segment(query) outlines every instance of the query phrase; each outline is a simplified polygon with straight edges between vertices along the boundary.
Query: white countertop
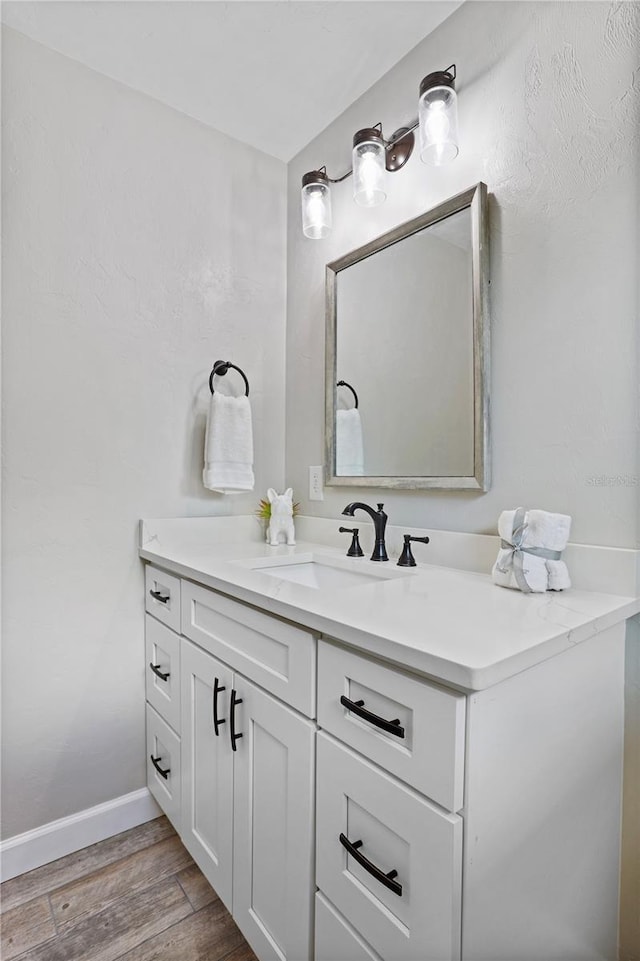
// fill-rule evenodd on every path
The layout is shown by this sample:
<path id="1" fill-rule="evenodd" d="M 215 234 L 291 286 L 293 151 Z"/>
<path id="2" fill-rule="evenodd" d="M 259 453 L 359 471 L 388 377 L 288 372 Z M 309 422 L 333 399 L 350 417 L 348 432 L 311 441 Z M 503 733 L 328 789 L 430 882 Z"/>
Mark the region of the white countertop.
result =
<path id="1" fill-rule="evenodd" d="M 140 558 L 284 618 L 444 682 L 468 690 L 483 690 L 566 649 L 640 612 L 639 598 L 576 590 L 553 594 L 525 594 L 495 586 L 488 575 L 422 564 L 414 569 L 397 569 L 395 562 L 373 563 L 366 558 L 346 559 L 345 550 L 299 541 L 295 547 L 270 547 L 257 539 L 255 518 L 230 517 L 141 522 Z M 392 579 L 333 589 L 314 589 L 253 570 L 248 566 L 252 561 L 309 554 L 337 559 L 352 569 L 379 574 L 394 567 Z"/>

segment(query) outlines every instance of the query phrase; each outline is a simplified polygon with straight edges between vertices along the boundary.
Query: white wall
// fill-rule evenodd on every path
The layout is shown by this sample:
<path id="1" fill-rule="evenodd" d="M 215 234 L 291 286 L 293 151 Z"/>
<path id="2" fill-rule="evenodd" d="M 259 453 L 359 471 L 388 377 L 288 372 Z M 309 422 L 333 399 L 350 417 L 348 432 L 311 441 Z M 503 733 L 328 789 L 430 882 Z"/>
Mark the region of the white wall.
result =
<path id="1" fill-rule="evenodd" d="M 493 534 L 500 510 L 520 504 L 573 514 L 573 541 L 627 547 L 640 546 L 640 452 L 638 431 L 640 207 L 640 89 L 639 85 L 640 3 L 481 2 L 467 2 L 288 164 L 287 484 L 293 484 L 304 513 L 337 518 L 347 501 L 357 499 L 358 489 L 326 488 L 324 502 L 308 502 L 308 465 L 323 463 L 324 265 L 482 179 L 490 191 L 493 485 L 488 494 L 361 490 L 363 500 L 383 500 L 392 524 Z M 460 155 L 452 165 L 437 169 L 424 167 L 416 154 L 392 180 L 386 204 L 368 211 L 353 205 L 350 180 L 332 188 L 334 232 L 326 242 L 309 241 L 301 235 L 298 191 L 302 174 L 325 163 L 330 176 L 340 176 L 350 165 L 351 137 L 356 130 L 381 120 L 386 133 L 415 118 L 418 81 L 426 74 L 455 62 L 458 68 Z M 638 624 L 628 630 L 627 658 L 624 810 L 620 945 L 620 961 L 638 961 L 640 954 L 638 815 L 640 808 L 640 719 Z"/>
<path id="2" fill-rule="evenodd" d="M 145 779 L 141 566 L 136 551 L 137 518 L 251 511 L 262 490 L 284 481 L 285 165 L 7 29 L 3 30 L 3 142 L 4 470 L 3 830 L 5 838 L 143 786 Z M 205 491 L 201 485 L 203 425 L 210 367 L 218 357 L 239 363 L 250 379 L 255 433 L 256 493 L 229 499 Z"/>
<path id="3" fill-rule="evenodd" d="M 639 177 L 640 97 L 637 84 L 640 8 L 637 3 L 473 2 L 461 7 L 296 157 L 289 165 L 288 249 L 287 478 L 306 512 L 335 518 L 358 490 L 326 489 L 324 503 L 307 502 L 309 465 L 323 462 L 324 264 L 483 179 L 489 187 L 491 250 L 493 487 L 487 494 L 433 492 L 361 493 L 370 500 L 382 499 L 393 523 L 474 532 L 494 532 L 499 511 L 522 504 L 573 514 L 573 541 L 635 547 L 638 511 L 637 358 L 635 342 L 638 315 L 636 273 L 640 253 L 636 198 Z M 301 233 L 298 192 L 302 173 L 326 163 L 330 176 L 340 176 L 350 165 L 351 137 L 356 130 L 381 119 L 386 135 L 416 116 L 418 82 L 427 73 L 455 62 L 458 68 L 460 155 L 451 166 L 430 169 L 421 163 L 417 151 L 403 170 L 391 177 L 387 202 L 379 208 L 361 209 L 352 202 L 350 180 L 332 187 L 334 232 L 327 241 L 308 241 Z"/>

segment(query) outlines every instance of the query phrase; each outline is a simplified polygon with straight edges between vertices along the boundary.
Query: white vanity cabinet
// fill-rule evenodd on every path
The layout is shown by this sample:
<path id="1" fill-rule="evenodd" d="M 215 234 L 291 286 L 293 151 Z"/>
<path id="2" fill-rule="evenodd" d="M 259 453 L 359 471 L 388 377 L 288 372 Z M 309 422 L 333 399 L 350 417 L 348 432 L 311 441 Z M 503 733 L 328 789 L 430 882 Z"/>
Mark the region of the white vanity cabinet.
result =
<path id="1" fill-rule="evenodd" d="M 624 622 L 603 625 L 589 637 L 544 659 L 535 652 L 519 671 L 482 690 L 459 690 L 405 669 L 396 662 L 402 652 L 389 644 L 389 662 L 184 578 L 178 595 L 174 576 L 148 570 L 147 686 L 150 789 L 176 825 L 188 849 L 234 917 L 260 961 L 613 961 L 616 955 L 623 726 Z M 521 639 L 504 633 L 500 640 L 506 658 Z M 521 602 L 495 592 L 495 605 Z M 181 636 L 172 631 L 179 611 Z M 535 617 L 521 629 L 535 630 Z M 170 673 L 171 685 L 157 675 Z"/>

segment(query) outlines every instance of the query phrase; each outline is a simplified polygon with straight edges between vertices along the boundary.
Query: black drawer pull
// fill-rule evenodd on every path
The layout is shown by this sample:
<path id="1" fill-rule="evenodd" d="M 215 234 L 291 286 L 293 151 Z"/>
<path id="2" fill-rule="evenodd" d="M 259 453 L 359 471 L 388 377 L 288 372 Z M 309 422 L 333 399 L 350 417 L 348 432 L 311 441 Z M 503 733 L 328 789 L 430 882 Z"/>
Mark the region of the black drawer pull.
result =
<path id="1" fill-rule="evenodd" d="M 170 594 L 163 595 L 161 591 L 150 589 L 150 595 L 155 599 L 160 602 L 164 604 L 168 603 L 170 599 Z"/>
<path id="2" fill-rule="evenodd" d="M 170 672 L 162 672 L 160 669 L 160 665 L 155 665 L 150 662 L 149 666 L 153 673 L 163 681 L 166 682 L 170 676 Z"/>
<path id="3" fill-rule="evenodd" d="M 350 711 L 363 719 L 387 732 L 392 734 L 400 738 L 405 738 L 405 729 L 401 725 L 400 720 L 396 719 L 389 721 L 365 709 L 363 700 L 353 701 L 343 695 L 340 698 L 340 703 Z"/>
<path id="4" fill-rule="evenodd" d="M 159 774 L 166 780 L 168 780 L 170 769 L 163 770 L 159 764 L 161 757 L 155 757 L 151 754 L 150 758 L 154 767 Z"/>
<path id="5" fill-rule="evenodd" d="M 362 847 L 362 840 L 352 842 L 347 838 L 345 834 L 341 833 L 339 839 L 341 843 L 352 857 L 370 874 L 386 887 L 398 896 L 402 896 L 402 885 L 398 882 L 394 880 L 397 876 L 398 871 L 394 869 L 387 873 L 384 872 L 364 856 L 358 849 Z"/>
<path id="6" fill-rule="evenodd" d="M 243 703 L 242 699 L 237 697 L 236 691 L 232 688 L 230 703 L 230 737 L 232 750 L 235 752 L 237 750 L 236 745 L 237 740 L 243 737 L 243 733 L 236 733 L 235 726 L 235 709 L 237 705 Z"/>
<path id="7" fill-rule="evenodd" d="M 214 680 L 213 695 L 212 701 L 213 721 L 214 732 L 216 736 L 219 736 L 219 726 L 225 722 L 224 718 L 219 718 L 217 712 L 218 694 L 226 690 L 226 687 L 219 684 L 217 676 Z"/>

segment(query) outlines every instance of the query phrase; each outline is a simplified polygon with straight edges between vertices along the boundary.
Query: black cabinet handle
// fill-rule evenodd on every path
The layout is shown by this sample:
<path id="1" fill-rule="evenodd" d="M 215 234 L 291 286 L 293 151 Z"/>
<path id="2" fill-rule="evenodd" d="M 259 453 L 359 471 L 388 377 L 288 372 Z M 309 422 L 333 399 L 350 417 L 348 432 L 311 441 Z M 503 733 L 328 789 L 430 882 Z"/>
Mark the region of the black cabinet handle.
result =
<path id="1" fill-rule="evenodd" d="M 150 758 L 154 767 L 159 774 L 166 780 L 168 780 L 168 776 L 170 772 L 170 768 L 165 770 L 162 769 L 159 764 L 161 757 L 155 757 L 151 754 Z"/>
<path id="2" fill-rule="evenodd" d="M 345 847 L 348 852 L 363 868 L 385 886 L 398 896 L 402 896 L 402 885 L 398 882 L 394 880 L 397 876 L 397 870 L 393 870 L 387 873 L 384 872 L 363 855 L 359 850 L 363 843 L 361 839 L 352 843 L 342 832 L 339 836 L 340 843 Z"/>
<path id="3" fill-rule="evenodd" d="M 243 737 L 243 733 L 236 733 L 235 726 L 235 709 L 237 705 L 243 703 L 242 699 L 237 697 L 236 691 L 232 688 L 230 703 L 230 737 L 232 750 L 235 752 L 237 750 L 236 745 L 237 740 Z"/>
<path id="4" fill-rule="evenodd" d="M 158 601 L 164 604 L 168 603 L 170 599 L 170 594 L 163 595 L 161 591 L 151 589 L 149 592 L 152 597 Z"/>
<path id="5" fill-rule="evenodd" d="M 340 698 L 340 703 L 350 711 L 363 719 L 387 732 L 392 734 L 400 738 L 405 738 L 405 729 L 402 727 L 399 719 L 387 720 L 365 709 L 363 700 L 353 701 L 343 695 Z"/>
<path id="6" fill-rule="evenodd" d="M 213 713 L 213 722 L 214 732 L 216 736 L 219 736 L 219 726 L 225 722 L 224 718 L 220 719 L 217 712 L 218 694 L 226 690 L 226 687 L 219 684 L 217 676 L 214 680 L 213 695 L 212 701 L 213 703 L 212 709 Z"/>
<path id="7" fill-rule="evenodd" d="M 170 672 L 162 672 L 160 669 L 160 665 L 155 665 L 150 662 L 149 666 L 153 673 L 163 681 L 166 682 L 170 676 Z"/>

